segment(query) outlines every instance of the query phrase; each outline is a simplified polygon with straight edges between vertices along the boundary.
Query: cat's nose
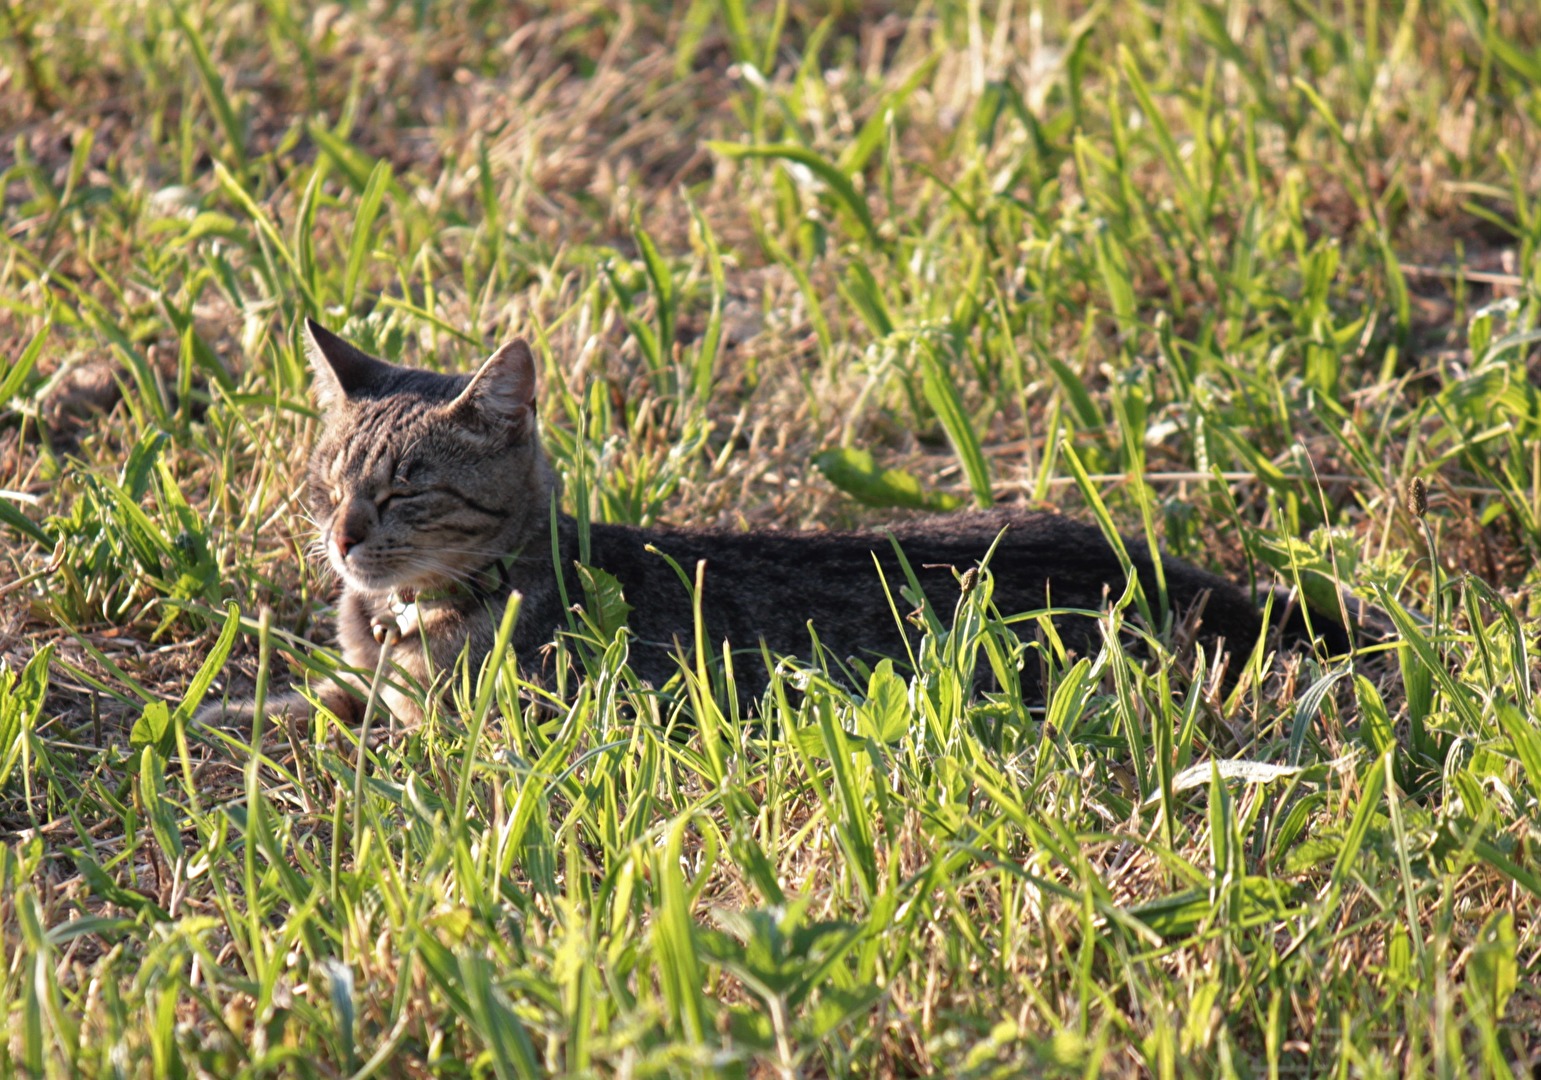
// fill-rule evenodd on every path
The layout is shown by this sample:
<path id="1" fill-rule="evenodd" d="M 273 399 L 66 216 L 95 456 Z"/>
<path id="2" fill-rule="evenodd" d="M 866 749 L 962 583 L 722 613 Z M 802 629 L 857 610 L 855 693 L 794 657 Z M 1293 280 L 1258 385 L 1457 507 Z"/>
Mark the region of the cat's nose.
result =
<path id="1" fill-rule="evenodd" d="M 340 558 L 346 559 L 352 549 L 360 545 L 367 539 L 371 527 L 369 506 L 356 499 L 339 509 L 333 520 L 332 527 L 332 541 Z"/>
<path id="2" fill-rule="evenodd" d="M 341 527 L 334 531 L 334 542 L 341 556 L 345 559 L 350 551 L 361 542 L 361 538 L 355 536 L 347 527 Z"/>

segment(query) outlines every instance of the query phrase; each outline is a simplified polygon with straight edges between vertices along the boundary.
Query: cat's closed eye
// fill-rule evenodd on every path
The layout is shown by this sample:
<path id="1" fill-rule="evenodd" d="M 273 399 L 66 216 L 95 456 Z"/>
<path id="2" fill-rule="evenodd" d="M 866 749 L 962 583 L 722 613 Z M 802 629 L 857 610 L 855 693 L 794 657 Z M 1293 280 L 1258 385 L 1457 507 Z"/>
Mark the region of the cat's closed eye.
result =
<path id="1" fill-rule="evenodd" d="M 424 471 L 413 464 L 403 464 L 395 469 L 388 484 L 377 492 L 375 500 L 377 506 L 382 512 L 392 500 L 415 498 L 424 493 L 420 481 Z"/>
<path id="2" fill-rule="evenodd" d="M 395 460 L 390 470 L 392 487 L 421 489 L 431 474 L 437 471 L 436 463 L 431 452 L 425 452 L 419 447 L 415 445 L 403 452 L 401 456 Z"/>
<path id="3" fill-rule="evenodd" d="M 428 493 L 419 489 L 397 485 L 392 485 L 391 487 L 380 492 L 374 498 L 378 512 L 384 513 L 390 504 L 417 499 Z"/>

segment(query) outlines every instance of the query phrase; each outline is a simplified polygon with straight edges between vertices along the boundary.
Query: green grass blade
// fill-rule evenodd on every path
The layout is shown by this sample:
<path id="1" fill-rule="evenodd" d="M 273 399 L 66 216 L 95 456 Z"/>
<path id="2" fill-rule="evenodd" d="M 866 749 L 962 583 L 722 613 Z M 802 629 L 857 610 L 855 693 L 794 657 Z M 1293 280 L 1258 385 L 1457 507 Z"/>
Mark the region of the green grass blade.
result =
<path id="1" fill-rule="evenodd" d="M 226 92 L 227 81 L 217 70 L 202 36 L 189 20 L 179 0 L 170 0 L 169 5 L 173 17 L 189 48 L 202 88 L 224 134 L 228 160 L 237 173 L 244 174 L 247 167 L 245 133 Z"/>
<path id="2" fill-rule="evenodd" d="M 673 275 L 650 236 L 637 218 L 633 223 L 632 233 L 642 257 L 650 289 L 654 296 L 656 321 L 655 352 L 659 368 L 670 364 L 673 355 L 677 301 Z"/>
<path id="3" fill-rule="evenodd" d="M 691 903 L 681 868 L 684 838 L 690 819 L 681 816 L 669 828 L 665 844 L 655 857 L 653 873 L 657 891 L 657 907 L 651 935 L 658 976 L 679 1034 L 688 1045 L 699 1045 L 704 1041 L 709 1028 L 700 967 L 692 930 Z"/>
<path id="4" fill-rule="evenodd" d="M 927 402 L 936 413 L 959 459 L 974 495 L 976 505 L 983 508 L 991 506 L 994 500 L 989 467 L 972 421 L 966 414 L 952 380 L 943 370 L 930 346 L 921 345 L 920 354 L 922 369 L 922 387 Z"/>
<path id="5" fill-rule="evenodd" d="M 46 343 L 52 320 L 45 320 L 41 328 L 37 331 L 0 381 L 0 408 L 4 408 L 9 401 L 19 392 L 32 370 Z"/>
<path id="6" fill-rule="evenodd" d="M 1361 793 L 1354 816 L 1346 832 L 1329 880 L 1329 887 L 1323 911 L 1330 918 L 1335 911 L 1338 899 L 1358 864 L 1359 855 L 1379 807 L 1380 797 L 1388 774 L 1387 761 L 1389 755 L 1384 755 L 1369 766 L 1360 777 Z"/>
<path id="7" fill-rule="evenodd" d="M 311 293 L 306 278 L 295 254 L 284 240 L 272 220 L 243 185 L 240 180 L 217 161 L 214 165 L 215 175 L 222 190 L 249 216 L 259 233 L 279 256 L 292 276 L 293 283 L 301 292 L 308 310 L 320 312 L 320 307 Z"/>
<path id="8" fill-rule="evenodd" d="M 358 286 L 369 250 L 375 241 L 374 228 L 386 191 L 392 185 L 393 177 L 389 164 L 382 160 L 376 163 L 367 180 L 355 216 L 345 269 L 343 291 L 343 305 L 346 311 L 353 311 Z"/>
<path id="9" fill-rule="evenodd" d="M 547 1074 L 525 1027 L 494 983 L 494 966 L 482 957 L 463 952 L 458 956 L 459 974 L 458 981 L 464 992 L 469 1014 L 490 1055 L 494 1073 L 501 1080 L 534 1080 Z"/>
<path id="10" fill-rule="evenodd" d="M 711 286 L 711 304 L 705 329 L 697 346 L 697 355 L 691 379 L 693 393 L 698 400 L 706 400 L 712 387 L 723 348 L 723 315 L 727 293 L 726 276 L 716 238 L 699 207 L 692 201 L 690 207 L 695 235 L 705 251 Z"/>
<path id="11" fill-rule="evenodd" d="M 880 235 L 865 199 L 856 190 L 850 179 L 836 166 L 815 152 L 793 144 L 747 145 L 715 141 L 706 144 L 713 152 L 731 159 L 745 159 L 754 158 L 789 161 L 804 166 L 825 183 L 836 198 L 838 205 L 845 209 L 859 228 L 854 238 L 865 242 L 868 246 L 881 246 Z"/>

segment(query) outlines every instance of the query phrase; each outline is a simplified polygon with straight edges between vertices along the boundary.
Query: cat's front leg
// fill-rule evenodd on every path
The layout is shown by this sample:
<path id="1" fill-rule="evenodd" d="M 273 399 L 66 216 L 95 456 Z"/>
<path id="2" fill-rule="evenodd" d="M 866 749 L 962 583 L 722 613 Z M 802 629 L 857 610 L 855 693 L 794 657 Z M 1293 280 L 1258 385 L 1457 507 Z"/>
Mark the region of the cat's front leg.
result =
<path id="1" fill-rule="evenodd" d="M 390 643 L 391 682 L 411 682 L 422 694 L 441 692 L 469 641 L 472 665 L 479 665 L 490 645 L 490 621 L 480 609 L 464 611 L 456 601 L 436 600 L 405 603 L 393 597 L 381 597 L 351 592 L 345 595 L 339 611 L 339 642 L 348 665 L 368 670 L 378 667 L 381 650 Z M 382 702 L 401 721 L 422 719 L 419 699 L 388 683 L 382 690 Z"/>
<path id="2" fill-rule="evenodd" d="M 361 688 L 367 701 L 371 680 L 365 673 L 378 670 L 382 650 L 389 641 L 391 669 L 383 673 L 380 701 L 384 708 L 399 720 L 410 723 L 421 719 L 421 709 L 415 696 L 395 684 L 410 682 L 421 688 L 428 686 L 427 667 L 420 660 L 421 638 L 415 626 L 408 625 L 409 633 L 402 635 L 403 622 L 388 596 L 347 589 L 341 599 L 338 612 L 338 642 L 345 664 L 357 672 L 347 676 L 349 682 Z M 350 700 L 350 719 L 356 724 L 362 722 L 366 702 Z"/>

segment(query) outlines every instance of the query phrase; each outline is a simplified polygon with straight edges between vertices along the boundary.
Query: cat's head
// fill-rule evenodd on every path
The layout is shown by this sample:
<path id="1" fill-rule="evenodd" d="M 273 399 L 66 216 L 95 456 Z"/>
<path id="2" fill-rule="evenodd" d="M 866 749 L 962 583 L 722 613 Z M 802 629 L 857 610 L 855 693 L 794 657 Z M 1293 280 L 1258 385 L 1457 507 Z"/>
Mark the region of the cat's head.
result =
<path id="1" fill-rule="evenodd" d="M 535 363 L 528 345 L 520 338 L 502 346 L 472 375 L 451 375 L 397 366 L 368 355 L 308 319 L 304 339 L 314 374 L 314 390 L 326 423 L 311 457 L 307 497 L 329 565 L 353 588 L 377 593 L 400 588 L 429 589 L 464 580 L 533 538 L 548 519 L 556 483 L 537 436 Z"/>

